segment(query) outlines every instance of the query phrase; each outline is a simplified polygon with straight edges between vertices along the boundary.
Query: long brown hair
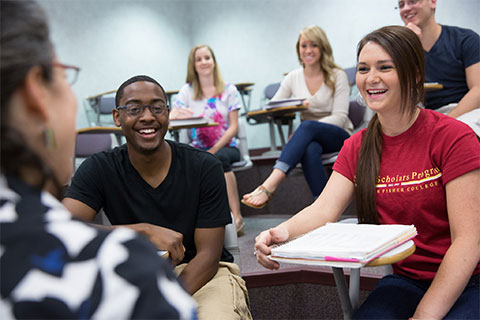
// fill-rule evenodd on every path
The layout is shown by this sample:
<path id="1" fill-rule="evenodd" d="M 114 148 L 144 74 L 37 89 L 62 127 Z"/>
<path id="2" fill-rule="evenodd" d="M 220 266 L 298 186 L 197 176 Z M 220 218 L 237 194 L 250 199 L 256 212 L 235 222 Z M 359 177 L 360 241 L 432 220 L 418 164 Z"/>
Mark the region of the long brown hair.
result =
<path id="1" fill-rule="evenodd" d="M 214 63 L 214 68 L 213 72 L 215 89 L 215 94 L 220 95 L 224 91 L 225 87 L 225 83 L 219 69 L 213 50 L 207 45 L 199 44 L 201 45 L 197 45 L 191 49 L 188 60 L 186 82 L 191 84 L 193 88 L 194 92 L 194 99 L 198 100 L 202 99 L 203 93 L 201 89 L 199 81 L 198 74 L 195 69 L 195 54 L 198 49 L 203 48 L 207 48 L 210 52 L 212 56 Z"/>
<path id="2" fill-rule="evenodd" d="M 386 51 L 393 60 L 399 80 L 401 89 L 401 102 L 400 109 L 402 113 L 413 117 L 417 104 L 424 101 L 424 83 L 425 79 L 424 64 L 424 52 L 420 41 L 415 33 L 406 27 L 398 26 L 387 26 L 374 31 L 367 35 L 359 42 L 357 50 L 357 61 L 364 46 L 369 42 L 376 43 Z M 368 127 L 362 138 L 362 143 L 356 170 L 356 185 L 355 192 L 357 216 L 360 223 L 378 223 L 378 213 L 376 209 L 376 185 L 380 170 L 380 163 L 382 151 L 382 131 L 378 116 L 374 115 L 369 123 Z"/>
<path id="3" fill-rule="evenodd" d="M 320 50 L 320 63 L 323 74 L 324 81 L 326 86 L 332 90 L 332 97 L 335 92 L 335 79 L 334 68 L 341 69 L 334 61 L 332 49 L 325 32 L 318 26 L 312 26 L 304 28 L 300 33 L 296 45 L 297 56 L 300 63 L 303 67 L 305 67 L 300 55 L 300 38 L 310 41 L 318 45 Z"/>

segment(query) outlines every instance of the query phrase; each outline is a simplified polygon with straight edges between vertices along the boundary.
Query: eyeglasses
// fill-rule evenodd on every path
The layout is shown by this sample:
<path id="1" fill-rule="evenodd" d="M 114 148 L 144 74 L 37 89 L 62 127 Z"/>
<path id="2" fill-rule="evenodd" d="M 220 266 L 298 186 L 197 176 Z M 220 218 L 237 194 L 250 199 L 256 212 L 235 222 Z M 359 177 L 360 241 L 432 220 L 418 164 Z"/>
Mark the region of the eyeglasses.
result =
<path id="1" fill-rule="evenodd" d="M 155 115 L 160 115 L 166 113 L 168 109 L 169 111 L 169 106 L 163 102 L 159 101 L 155 102 L 151 105 L 143 105 L 135 103 L 130 103 L 126 105 L 116 107 L 117 111 L 118 110 L 124 109 L 128 115 L 133 117 L 137 117 L 143 114 L 145 109 L 145 108 L 149 108 L 150 112 Z"/>
<path id="2" fill-rule="evenodd" d="M 75 66 L 62 64 L 60 63 L 53 63 L 52 65 L 55 67 L 60 67 L 64 69 L 65 73 L 65 77 L 67 81 L 70 85 L 72 85 L 76 82 L 78 78 L 78 74 L 80 70 L 80 68 Z"/>
<path id="3" fill-rule="evenodd" d="M 415 5 L 420 2 L 422 1 L 420 0 L 408 0 L 406 1 L 400 1 L 398 2 L 398 6 L 394 8 L 396 9 L 400 9 L 400 10 L 404 8 L 406 2 L 410 7 Z"/>

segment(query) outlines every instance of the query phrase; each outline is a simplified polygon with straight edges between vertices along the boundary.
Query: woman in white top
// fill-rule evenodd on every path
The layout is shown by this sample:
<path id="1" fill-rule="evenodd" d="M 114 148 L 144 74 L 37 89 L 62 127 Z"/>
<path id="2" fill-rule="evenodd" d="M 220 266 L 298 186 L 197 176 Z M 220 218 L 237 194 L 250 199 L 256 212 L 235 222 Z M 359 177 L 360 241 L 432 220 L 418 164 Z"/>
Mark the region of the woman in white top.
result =
<path id="1" fill-rule="evenodd" d="M 238 129 L 238 111 L 241 106 L 239 92 L 233 84 L 225 83 L 222 77 L 212 49 L 206 45 L 197 45 L 191 50 L 188 61 L 186 83 L 180 90 L 170 115 L 171 119 L 202 116 L 220 125 L 213 127 L 195 128 L 190 131 L 193 146 L 207 151 L 215 155 L 222 163 L 224 169 L 229 205 L 235 220 L 238 236 L 243 234 L 244 223 L 240 210 L 240 204 L 236 179 L 231 164 L 240 160 L 240 152 L 238 148 L 238 140 L 236 136 Z"/>
<path id="2" fill-rule="evenodd" d="M 351 134 L 353 126 L 348 117 L 349 99 L 349 87 L 346 74 L 334 61 L 331 47 L 324 31 L 319 26 L 312 26 L 301 30 L 296 46 L 298 58 L 302 67 L 290 72 L 282 82 L 278 91 L 271 100 L 277 100 L 293 97 L 306 99 L 305 104 L 310 107 L 301 113 L 302 123 L 284 148 L 269 177 L 257 188 L 253 192 L 243 196 L 242 203 L 254 208 L 263 208 L 271 198 L 275 190 L 297 164 L 301 162 L 305 177 L 314 197 L 318 196 L 324 188 L 328 178 L 321 159 L 322 154 L 339 151 L 344 141 Z"/>

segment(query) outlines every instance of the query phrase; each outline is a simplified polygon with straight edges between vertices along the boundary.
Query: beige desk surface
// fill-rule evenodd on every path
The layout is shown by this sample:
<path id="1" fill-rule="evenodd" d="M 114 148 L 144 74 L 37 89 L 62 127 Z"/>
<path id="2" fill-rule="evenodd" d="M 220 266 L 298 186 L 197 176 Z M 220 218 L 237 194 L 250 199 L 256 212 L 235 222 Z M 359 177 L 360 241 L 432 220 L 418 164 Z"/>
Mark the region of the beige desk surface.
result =
<path id="1" fill-rule="evenodd" d="M 96 126 L 94 127 L 90 127 L 78 129 L 77 132 L 78 134 L 87 133 L 108 133 L 119 134 L 123 134 L 123 132 L 121 128 L 120 127 L 106 126 L 105 127 L 101 126 Z"/>
<path id="2" fill-rule="evenodd" d="M 87 100 L 92 100 L 100 97 L 104 95 L 116 93 L 116 90 L 111 90 L 109 91 L 108 91 L 95 95 L 88 97 L 87 96 Z"/>
<path id="3" fill-rule="evenodd" d="M 252 89 L 250 88 L 248 88 L 254 85 L 254 83 L 246 82 L 244 83 L 236 83 L 234 84 L 239 91 L 247 91 Z"/>
<path id="4" fill-rule="evenodd" d="M 387 252 L 387 253 L 369 262 L 365 267 L 373 267 L 391 264 L 395 263 L 404 259 L 413 254 L 416 249 L 416 247 L 413 241 L 409 240 L 397 248 L 396 249 L 392 249 L 392 253 Z"/>
<path id="5" fill-rule="evenodd" d="M 303 105 L 299 105 L 301 106 L 287 106 L 275 108 L 267 109 L 261 109 L 248 112 L 247 115 L 248 117 L 263 115 L 279 115 L 287 113 L 296 112 L 302 111 L 308 109 L 308 107 Z"/>
<path id="6" fill-rule="evenodd" d="M 175 130 L 186 129 L 195 128 L 208 127 L 212 127 L 220 125 L 216 122 L 209 122 L 211 123 L 195 124 L 189 124 L 174 126 L 169 126 L 169 130 Z"/>
<path id="7" fill-rule="evenodd" d="M 424 86 L 424 88 L 426 92 L 439 90 L 443 89 L 443 85 L 438 83 L 425 83 Z"/>
<path id="8" fill-rule="evenodd" d="M 116 90 L 111 90 L 95 95 L 85 98 L 88 100 L 92 100 L 108 94 L 111 94 L 116 93 Z M 178 90 L 167 90 L 165 92 L 167 96 L 176 94 L 180 91 Z"/>
<path id="9" fill-rule="evenodd" d="M 107 126 L 103 127 L 101 126 L 97 126 L 95 127 L 90 127 L 78 129 L 77 132 L 78 134 L 87 133 L 106 133 L 119 134 L 123 134 L 123 130 L 119 127 Z M 201 124 L 184 125 L 176 126 L 169 126 L 168 130 L 176 130 L 193 128 L 218 126 L 218 123 L 214 122 L 211 123 Z"/>

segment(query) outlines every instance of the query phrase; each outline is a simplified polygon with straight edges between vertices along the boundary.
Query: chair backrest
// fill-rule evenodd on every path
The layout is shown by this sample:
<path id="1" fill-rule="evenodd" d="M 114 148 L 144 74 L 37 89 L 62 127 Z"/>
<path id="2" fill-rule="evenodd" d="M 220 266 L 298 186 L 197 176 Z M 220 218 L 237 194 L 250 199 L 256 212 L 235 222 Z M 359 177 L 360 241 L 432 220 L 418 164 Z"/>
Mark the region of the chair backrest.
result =
<path id="1" fill-rule="evenodd" d="M 116 105 L 115 104 L 115 97 L 113 96 L 103 96 L 100 98 L 99 105 L 99 112 L 102 114 L 111 114 L 113 109 L 115 109 Z"/>
<path id="2" fill-rule="evenodd" d="M 89 156 L 95 153 L 108 150 L 112 148 L 112 139 L 110 134 L 104 133 L 85 133 L 79 134 L 77 136 L 75 152 L 75 156 L 79 158 L 84 158 Z"/>
<path id="3" fill-rule="evenodd" d="M 355 129 L 359 128 L 364 122 L 365 113 L 366 111 L 366 107 L 361 105 L 355 100 L 351 100 L 349 106 L 349 113 L 348 115 Z"/>
<path id="4" fill-rule="evenodd" d="M 365 120 L 366 107 L 361 105 L 355 100 L 351 100 L 349 106 L 349 113 L 348 115 L 354 127 L 354 132 L 361 129 L 367 122 L 366 118 Z M 339 152 L 334 152 L 330 153 L 326 153 L 322 154 L 322 164 L 325 166 L 332 165 L 337 158 Z"/>
<path id="5" fill-rule="evenodd" d="M 264 93 L 265 99 L 269 100 L 273 98 L 273 97 L 280 87 L 280 82 L 276 83 L 269 84 L 264 90 Z"/>
<path id="6" fill-rule="evenodd" d="M 356 68 L 355 66 L 353 67 L 345 68 L 344 70 L 347 75 L 347 77 L 349 84 L 350 87 L 354 86 L 356 82 Z"/>
<path id="7" fill-rule="evenodd" d="M 238 147 L 240 152 L 240 161 L 236 162 L 232 164 L 232 171 L 240 171 L 249 169 L 254 165 L 250 159 L 247 140 L 247 135 L 245 125 L 241 119 L 239 119 L 237 138 L 239 139 L 239 143 Z"/>

